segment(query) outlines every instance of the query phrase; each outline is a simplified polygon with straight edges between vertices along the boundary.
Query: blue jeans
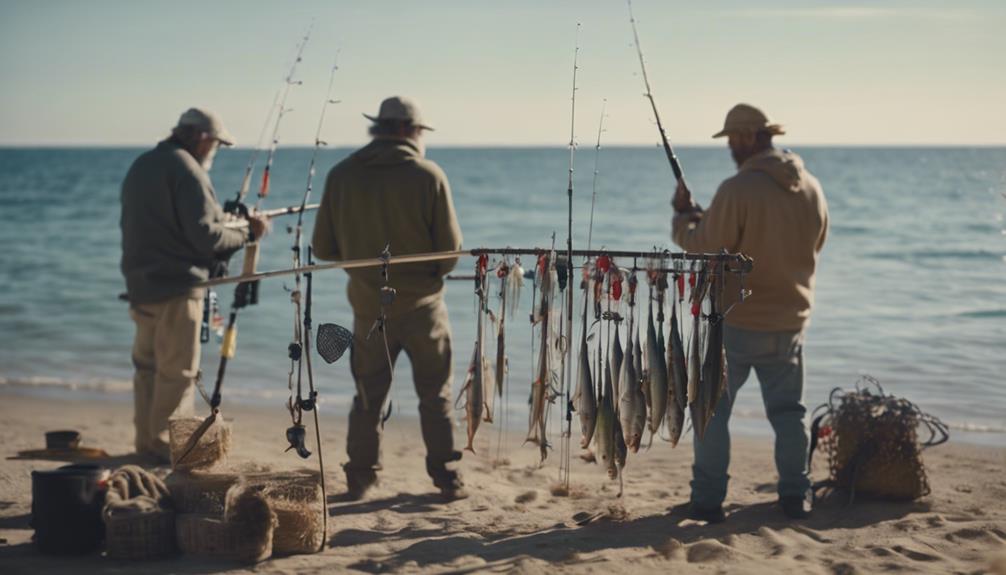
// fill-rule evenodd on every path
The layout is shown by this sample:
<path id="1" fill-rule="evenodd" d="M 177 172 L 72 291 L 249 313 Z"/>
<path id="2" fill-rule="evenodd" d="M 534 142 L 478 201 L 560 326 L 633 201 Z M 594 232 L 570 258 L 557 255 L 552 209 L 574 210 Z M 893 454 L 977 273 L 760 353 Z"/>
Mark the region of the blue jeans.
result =
<path id="1" fill-rule="evenodd" d="M 702 439 L 695 438 L 691 501 L 695 506 L 710 507 L 721 505 L 725 498 L 729 479 L 730 439 L 728 424 L 736 395 L 754 367 L 760 385 L 767 416 L 775 432 L 775 463 L 779 478 L 777 490 L 780 497 L 791 496 L 805 497 L 810 488 L 807 464 L 809 439 L 805 420 L 806 408 L 803 403 L 804 366 L 803 361 L 803 332 L 758 332 L 725 325 L 724 340 L 727 363 L 727 390 L 720 399 Z"/>

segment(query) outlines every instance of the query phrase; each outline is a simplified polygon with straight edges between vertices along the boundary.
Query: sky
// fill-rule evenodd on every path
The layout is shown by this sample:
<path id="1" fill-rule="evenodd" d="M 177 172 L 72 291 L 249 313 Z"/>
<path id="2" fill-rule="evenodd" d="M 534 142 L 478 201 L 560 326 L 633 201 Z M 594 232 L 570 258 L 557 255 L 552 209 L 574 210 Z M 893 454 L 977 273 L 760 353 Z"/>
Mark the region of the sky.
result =
<path id="1" fill-rule="evenodd" d="M 399 94 L 416 98 L 434 131 L 427 140 L 429 146 L 563 146 L 569 143 L 574 44 L 580 44 L 574 139 L 581 145 L 595 142 L 602 104 L 606 100 L 605 145 L 653 145 L 659 140 L 644 90 L 625 3 L 620 0 L 430 0 L 304 1 L 0 0 L 0 145 L 148 145 L 165 136 L 182 111 L 196 104 L 219 112 L 240 146 L 253 146 L 292 62 L 295 46 L 313 21 L 313 29 L 287 103 L 292 110 L 279 128 L 280 145 L 312 145 L 332 65 L 338 59 L 332 105 L 323 128 L 323 139 L 333 146 L 355 146 L 367 141 L 364 112 L 374 114 L 383 97 Z M 740 101 L 754 104 L 787 128 L 786 144 L 847 145 L 1001 145 L 1006 143 L 1006 3 L 1001 0 L 720 1 L 636 0 L 633 5 L 654 94 L 671 143 L 685 145 L 722 145 L 710 139 L 730 107 Z"/>

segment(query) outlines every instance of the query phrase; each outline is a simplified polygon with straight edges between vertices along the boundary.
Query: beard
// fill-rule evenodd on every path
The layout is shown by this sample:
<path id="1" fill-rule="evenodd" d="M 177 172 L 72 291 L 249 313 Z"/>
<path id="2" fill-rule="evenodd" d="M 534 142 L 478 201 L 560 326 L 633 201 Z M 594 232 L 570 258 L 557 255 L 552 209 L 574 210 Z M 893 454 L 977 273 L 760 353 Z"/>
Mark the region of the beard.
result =
<path id="1" fill-rule="evenodd" d="M 200 163 L 204 170 L 208 172 L 211 170 L 213 163 L 217 150 L 217 146 L 215 144 L 201 160 Z"/>

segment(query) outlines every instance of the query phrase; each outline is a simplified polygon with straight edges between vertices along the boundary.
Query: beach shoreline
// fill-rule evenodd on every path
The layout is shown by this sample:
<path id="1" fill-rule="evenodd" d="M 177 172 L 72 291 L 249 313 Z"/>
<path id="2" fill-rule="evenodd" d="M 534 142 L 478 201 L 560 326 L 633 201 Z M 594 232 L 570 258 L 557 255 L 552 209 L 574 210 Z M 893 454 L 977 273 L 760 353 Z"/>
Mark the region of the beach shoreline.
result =
<path id="1" fill-rule="evenodd" d="M 340 496 L 346 489 L 339 465 L 344 462 L 345 414 L 323 412 L 322 426 L 329 499 L 329 543 L 324 553 L 271 559 L 255 567 L 256 572 L 296 573 L 353 570 L 368 572 L 549 572 L 555 570 L 586 572 L 615 568 L 628 573 L 668 570 L 767 573 L 866 573 L 889 569 L 910 572 L 988 572 L 996 555 L 1006 550 L 1006 449 L 951 443 L 924 453 L 933 493 L 912 503 L 858 502 L 849 507 L 834 499 L 821 502 L 810 521 L 788 522 L 776 506 L 770 439 L 742 436 L 734 439 L 727 523 L 711 526 L 696 523 L 671 510 L 688 499 L 691 456 L 689 443 L 672 448 L 659 440 L 649 452 L 629 456 L 623 497 L 617 498 L 618 482 L 608 481 L 600 467 L 571 458 L 571 495 L 556 496 L 559 449 L 539 468 L 537 448 L 521 445 L 520 425 L 512 419 L 500 462 L 496 458 L 497 426 L 482 425 L 476 444 L 477 455 L 466 453 L 461 466 L 471 498 L 443 505 L 425 473 L 417 421 L 411 417 L 393 417 L 385 432 L 382 482 L 364 502 L 347 502 Z M 30 543 L 31 470 L 57 468 L 58 462 L 10 459 L 19 450 L 42 447 L 44 431 L 70 427 L 82 431 L 85 446 L 105 448 L 113 464 L 128 462 L 132 439 L 131 406 L 127 403 L 55 397 L 42 398 L 0 393 L 0 433 L 5 457 L 0 466 L 0 559 L 5 572 L 63 572 L 71 563 L 78 574 L 142 569 L 147 572 L 243 572 L 250 567 L 189 557 L 139 563 L 109 560 L 96 553 L 72 560 L 40 556 Z M 317 459 L 302 460 L 284 451 L 289 415 L 281 408 L 225 404 L 223 414 L 233 422 L 234 442 L 229 465 L 252 464 L 280 469 L 317 466 Z M 814 470 L 817 480 L 824 474 L 823 457 L 817 457 Z M 459 424 L 454 437 L 460 442 L 463 432 Z"/>

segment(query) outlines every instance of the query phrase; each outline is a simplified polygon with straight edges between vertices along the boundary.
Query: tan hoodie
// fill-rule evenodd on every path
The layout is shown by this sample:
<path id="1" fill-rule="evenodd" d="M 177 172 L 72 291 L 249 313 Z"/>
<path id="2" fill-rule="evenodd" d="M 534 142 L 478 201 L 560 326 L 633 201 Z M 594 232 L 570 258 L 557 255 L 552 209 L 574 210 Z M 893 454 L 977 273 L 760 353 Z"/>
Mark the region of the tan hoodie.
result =
<path id="1" fill-rule="evenodd" d="M 799 331 L 808 323 L 814 299 L 814 277 L 818 256 L 823 246 L 828 228 L 828 214 L 826 202 L 818 180 L 806 170 L 800 157 L 793 152 L 771 149 L 756 155 L 742 164 L 737 174 L 721 183 L 710 205 L 697 224 L 689 224 L 687 215 L 676 215 L 673 221 L 673 240 L 688 252 L 717 253 L 723 248 L 732 253 L 742 253 L 754 259 L 753 272 L 744 277 L 744 287 L 751 290 L 751 296 L 734 307 L 726 318 L 726 324 L 755 331 Z M 736 301 L 737 285 L 727 284 L 727 301 Z"/>
<path id="2" fill-rule="evenodd" d="M 460 249 L 462 237 L 456 218 L 447 177 L 437 164 L 424 158 L 417 144 L 409 140 L 391 139 L 376 139 L 333 167 L 328 175 L 313 234 L 312 247 L 317 258 L 325 260 L 376 258 L 389 243 L 392 256 Z M 433 303 L 442 297 L 443 278 L 456 264 L 456 260 L 389 266 L 390 286 L 397 290 L 397 298 L 386 314 L 392 318 Z M 366 318 L 377 318 L 380 308 L 379 293 L 383 283 L 379 268 L 349 269 L 348 297 L 356 315 Z"/>

